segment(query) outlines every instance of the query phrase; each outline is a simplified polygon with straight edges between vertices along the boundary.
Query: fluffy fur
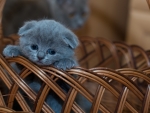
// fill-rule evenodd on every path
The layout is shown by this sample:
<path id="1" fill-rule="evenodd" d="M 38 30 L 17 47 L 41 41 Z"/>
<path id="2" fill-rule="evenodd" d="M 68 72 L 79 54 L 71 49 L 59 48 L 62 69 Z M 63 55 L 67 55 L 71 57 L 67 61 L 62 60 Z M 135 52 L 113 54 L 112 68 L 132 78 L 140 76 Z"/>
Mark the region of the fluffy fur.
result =
<path id="1" fill-rule="evenodd" d="M 25 21 L 36 20 L 47 18 L 48 19 L 53 19 L 63 24 L 71 29 L 76 29 L 80 28 L 84 24 L 87 19 L 89 13 L 88 0 L 6 0 L 6 3 L 4 7 L 2 19 L 3 32 L 5 36 L 7 36 L 11 34 L 15 34 L 17 33 L 19 28 L 22 26 Z"/>
<path id="2" fill-rule="evenodd" d="M 34 63 L 38 65 L 44 65 L 48 66 L 49 65 L 53 65 L 57 68 L 65 70 L 77 65 L 77 62 L 75 57 L 74 56 L 74 50 L 78 45 L 79 42 L 76 36 L 68 29 L 59 23 L 53 20 L 42 20 L 38 21 L 30 21 L 25 23 L 25 25 L 20 28 L 18 33 L 20 36 L 18 45 L 9 45 L 4 48 L 3 52 L 4 56 L 8 57 L 19 56 L 19 55 L 23 56 L 27 58 Z M 60 98 L 53 92 L 50 92 L 48 96 L 45 101 L 47 102 L 56 113 L 60 113 L 61 111 L 62 106 L 62 102 Z M 32 74 L 32 75 L 26 78 L 26 82 L 35 92 L 39 92 L 42 82 L 42 81 Z M 69 86 L 63 83 L 63 81 L 58 81 L 58 83 L 66 92 L 69 88 Z"/>
<path id="3" fill-rule="evenodd" d="M 76 58 L 75 60 L 74 54 L 74 50 L 78 45 L 78 40 L 76 36 L 76 35 L 62 25 L 57 22 L 53 20 L 43 20 L 39 21 L 34 21 L 26 22 L 24 26 L 20 28 L 18 33 L 20 36 L 18 45 L 8 45 L 3 51 L 4 56 L 9 57 L 17 56 L 21 55 L 27 58 L 31 61 L 39 65 L 53 65 L 57 68 L 65 70 L 68 68 L 70 68 L 77 65 Z"/>

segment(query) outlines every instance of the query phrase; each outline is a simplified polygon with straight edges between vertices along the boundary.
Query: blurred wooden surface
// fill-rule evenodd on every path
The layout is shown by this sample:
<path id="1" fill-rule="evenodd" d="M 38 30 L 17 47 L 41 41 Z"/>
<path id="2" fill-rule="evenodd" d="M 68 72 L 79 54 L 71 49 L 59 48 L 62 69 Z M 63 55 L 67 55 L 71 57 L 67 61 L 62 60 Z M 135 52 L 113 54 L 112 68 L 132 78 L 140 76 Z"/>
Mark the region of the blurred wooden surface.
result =
<path id="1" fill-rule="evenodd" d="M 129 0 L 112 0 L 114 1 L 106 0 L 89 0 L 90 9 L 90 13 L 89 18 L 85 25 L 80 29 L 77 32 L 78 36 L 85 36 L 98 37 L 102 37 L 106 38 L 110 40 L 123 40 L 125 39 L 127 23 L 128 14 L 128 10 Z"/>
<path id="2" fill-rule="evenodd" d="M 150 43 L 149 45 L 150 39 L 150 11 L 146 0 L 131 0 L 130 2 L 129 13 L 128 26 L 127 31 L 127 35 L 126 42 L 129 44 L 135 44 L 140 46 L 144 48 L 144 49 L 148 49 L 149 51 L 150 47 Z"/>
<path id="3" fill-rule="evenodd" d="M 150 0 L 147 0 L 147 2 L 149 6 L 150 9 Z"/>

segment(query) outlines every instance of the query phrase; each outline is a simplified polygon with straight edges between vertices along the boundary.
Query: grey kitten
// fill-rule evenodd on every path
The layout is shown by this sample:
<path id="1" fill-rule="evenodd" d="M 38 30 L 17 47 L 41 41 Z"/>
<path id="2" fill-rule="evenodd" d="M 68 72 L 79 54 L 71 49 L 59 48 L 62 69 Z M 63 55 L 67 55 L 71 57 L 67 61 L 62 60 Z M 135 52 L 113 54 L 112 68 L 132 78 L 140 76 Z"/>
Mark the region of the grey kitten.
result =
<path id="1" fill-rule="evenodd" d="M 4 56 L 8 57 L 19 56 L 19 55 L 23 56 L 27 58 L 31 61 L 38 65 L 44 65 L 48 66 L 49 65 L 53 65 L 57 68 L 65 70 L 78 65 L 76 59 L 74 55 L 74 50 L 78 45 L 79 42 L 75 34 L 65 27 L 59 23 L 53 20 L 41 20 L 39 21 L 32 21 L 26 22 L 24 26 L 20 28 L 18 33 L 20 36 L 18 45 L 9 45 L 4 48 L 3 52 Z M 62 108 L 62 102 L 60 98 L 53 92 L 50 92 L 45 101 L 49 104 L 52 109 L 57 113 L 60 113 Z M 30 87 L 37 93 L 40 89 L 42 82 L 42 81 L 38 79 L 35 75 L 28 76 L 25 80 Z M 65 87 L 64 90 L 68 89 L 68 85 L 64 83 L 63 85 L 63 81 L 58 81 L 61 87 Z M 31 106 L 33 105 L 28 104 Z"/>
<path id="2" fill-rule="evenodd" d="M 5 6 L 4 6 L 2 22 L 3 33 L 5 36 L 9 36 L 11 34 L 16 34 L 25 21 L 36 20 L 40 20 L 45 18 L 49 19 L 53 19 L 63 24 L 71 29 L 77 29 L 83 25 L 87 19 L 89 13 L 88 0 L 6 0 Z"/>
<path id="3" fill-rule="evenodd" d="M 25 23 L 25 25 L 20 28 L 18 33 L 20 36 L 18 45 L 9 45 L 4 48 L 3 52 L 4 56 L 8 57 L 19 56 L 19 55 L 23 56 L 27 58 L 34 63 L 38 65 L 42 65 L 47 66 L 52 65 L 60 69 L 66 70 L 78 65 L 78 64 L 74 55 L 74 51 L 78 45 L 79 43 L 78 39 L 75 34 L 61 24 L 53 20 L 42 20 L 38 21 L 30 21 Z M 57 113 L 60 113 L 62 108 L 63 102 L 52 90 L 48 95 L 45 101 L 46 101 L 51 108 Z M 42 81 L 35 76 L 31 75 L 25 79 L 26 83 L 36 92 L 38 93 L 41 87 Z M 92 104 L 85 98 L 82 95 L 78 94 L 76 100 L 75 100 L 83 109 L 86 113 L 90 112 L 90 109 Z M 57 81 L 59 86 L 66 92 L 68 92 L 70 88 L 68 85 L 61 80 Z M 16 66 L 15 68 L 18 72 L 19 74 L 19 68 L 18 70 Z M 32 107 L 33 105 L 28 104 Z M 29 104 L 29 100 L 27 100 L 28 102 Z"/>
<path id="4" fill-rule="evenodd" d="M 19 44 L 17 45 L 9 45 L 4 48 L 3 52 L 4 56 L 9 57 L 17 56 L 21 55 L 27 58 L 31 61 L 39 65 L 53 65 L 57 68 L 65 70 L 77 65 L 76 59 L 74 55 L 74 50 L 78 45 L 78 40 L 75 34 L 73 33 L 68 29 L 64 27 L 64 26 L 53 20 L 41 20 L 39 21 L 32 21 L 26 22 L 24 26 L 20 28 L 18 33 L 20 37 L 19 40 Z"/>

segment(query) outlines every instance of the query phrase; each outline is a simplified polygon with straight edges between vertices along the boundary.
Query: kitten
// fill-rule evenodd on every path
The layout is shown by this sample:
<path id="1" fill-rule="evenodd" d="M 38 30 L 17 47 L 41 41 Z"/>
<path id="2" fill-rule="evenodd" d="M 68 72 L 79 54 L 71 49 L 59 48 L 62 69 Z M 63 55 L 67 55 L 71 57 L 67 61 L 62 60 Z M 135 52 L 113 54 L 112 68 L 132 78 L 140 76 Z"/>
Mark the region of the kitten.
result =
<path id="1" fill-rule="evenodd" d="M 47 66 L 52 65 L 56 67 L 57 68 L 65 70 L 78 65 L 76 59 L 74 55 L 74 50 L 78 45 L 79 42 L 75 34 L 73 33 L 68 29 L 59 23 L 53 20 L 42 20 L 38 21 L 32 21 L 26 22 L 24 26 L 20 28 L 18 33 L 20 37 L 18 45 L 9 45 L 4 48 L 3 52 L 4 56 L 8 57 L 19 56 L 19 55 L 23 56 L 27 58 L 34 63 L 38 65 L 45 65 Z M 49 104 L 52 109 L 57 113 L 61 112 L 62 105 L 62 101 L 61 100 L 54 92 L 50 92 L 45 101 Z M 27 77 L 25 80 L 30 87 L 37 93 L 40 89 L 42 82 L 41 80 L 37 79 L 38 78 L 34 76 L 36 75 L 31 75 L 31 77 Z M 65 91 L 69 91 L 68 85 L 64 83 L 60 80 L 58 83 Z"/>
<path id="2" fill-rule="evenodd" d="M 27 58 L 31 61 L 39 65 L 53 65 L 57 68 L 65 70 L 77 65 L 76 58 L 75 60 L 74 54 L 74 50 L 78 45 L 78 40 L 75 34 L 73 33 L 68 29 L 64 27 L 64 26 L 53 20 L 42 20 L 38 21 L 32 21 L 26 22 L 24 26 L 20 28 L 18 33 L 20 37 L 19 40 L 19 44 L 17 45 L 9 45 L 4 48 L 3 52 L 4 56 L 9 57 L 17 56 L 21 55 Z"/>
<path id="3" fill-rule="evenodd" d="M 3 32 L 4 36 L 8 36 L 12 34 L 16 34 L 25 21 L 36 20 L 40 20 L 45 18 L 49 19 L 53 19 L 63 24 L 72 30 L 80 28 L 84 24 L 87 19 L 89 13 L 88 0 L 6 0 L 6 1 L 3 12 L 2 24 Z"/>

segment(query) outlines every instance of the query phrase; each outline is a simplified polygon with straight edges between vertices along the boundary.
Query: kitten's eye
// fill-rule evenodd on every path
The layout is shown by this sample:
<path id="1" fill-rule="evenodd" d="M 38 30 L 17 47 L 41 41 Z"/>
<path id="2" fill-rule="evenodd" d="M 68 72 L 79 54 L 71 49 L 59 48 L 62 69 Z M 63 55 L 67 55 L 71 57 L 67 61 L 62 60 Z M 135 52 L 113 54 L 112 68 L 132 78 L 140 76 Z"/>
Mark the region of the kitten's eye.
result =
<path id="1" fill-rule="evenodd" d="M 31 49 L 36 50 L 38 50 L 38 45 L 33 44 L 32 46 L 31 44 Z"/>
<path id="2" fill-rule="evenodd" d="M 53 51 L 55 50 L 49 49 L 47 50 L 47 54 L 53 55 L 57 52 Z"/>
<path id="3" fill-rule="evenodd" d="M 75 16 L 75 12 L 71 12 L 69 15 L 70 18 L 73 18 Z"/>

